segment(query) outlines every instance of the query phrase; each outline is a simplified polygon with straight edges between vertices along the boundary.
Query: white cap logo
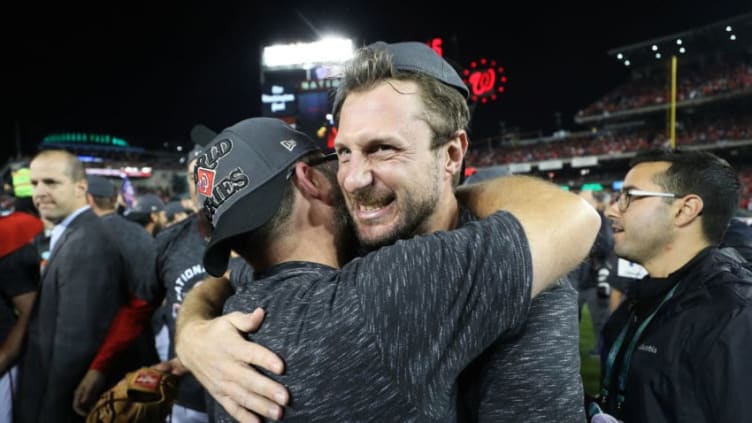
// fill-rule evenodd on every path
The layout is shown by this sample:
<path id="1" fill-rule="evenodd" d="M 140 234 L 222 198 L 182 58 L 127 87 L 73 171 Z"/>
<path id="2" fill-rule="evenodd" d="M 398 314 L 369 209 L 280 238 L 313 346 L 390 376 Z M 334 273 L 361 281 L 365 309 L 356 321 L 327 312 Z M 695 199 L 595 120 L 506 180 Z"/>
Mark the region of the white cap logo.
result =
<path id="1" fill-rule="evenodd" d="M 284 140 L 280 142 L 281 145 L 289 151 L 292 152 L 294 148 L 295 148 L 297 144 L 295 140 Z"/>

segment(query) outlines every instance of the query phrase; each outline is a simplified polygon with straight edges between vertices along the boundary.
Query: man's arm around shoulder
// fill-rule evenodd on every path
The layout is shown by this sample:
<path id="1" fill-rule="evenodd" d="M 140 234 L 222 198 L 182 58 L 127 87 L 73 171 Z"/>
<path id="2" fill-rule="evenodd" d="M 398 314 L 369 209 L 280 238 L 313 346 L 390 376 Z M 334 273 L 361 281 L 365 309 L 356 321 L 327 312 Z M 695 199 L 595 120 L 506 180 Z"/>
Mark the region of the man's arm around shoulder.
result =
<path id="1" fill-rule="evenodd" d="M 176 320 L 176 354 L 181 362 L 225 409 L 230 415 L 243 422 L 254 422 L 259 420 L 249 410 L 272 419 L 279 419 L 282 414 L 281 406 L 287 403 L 289 395 L 286 389 L 278 383 L 261 375 L 251 365 L 259 366 L 278 374 L 284 370 L 284 363 L 276 354 L 257 344 L 247 341 L 242 334 L 257 330 L 263 320 L 263 310 L 257 308 L 251 314 L 236 312 L 221 316 L 224 302 L 234 292 L 228 277 L 216 278 L 210 277 L 189 291 L 182 304 Z"/>
<path id="2" fill-rule="evenodd" d="M 533 283 L 532 294 L 535 295 L 566 274 L 587 256 L 600 228 L 601 220 L 597 212 L 584 199 L 540 178 L 527 176 L 506 176 L 484 182 L 461 187 L 456 191 L 459 201 L 469 207 L 471 211 L 480 217 L 485 217 L 499 210 L 509 211 L 521 223 L 529 244 L 533 263 Z"/>

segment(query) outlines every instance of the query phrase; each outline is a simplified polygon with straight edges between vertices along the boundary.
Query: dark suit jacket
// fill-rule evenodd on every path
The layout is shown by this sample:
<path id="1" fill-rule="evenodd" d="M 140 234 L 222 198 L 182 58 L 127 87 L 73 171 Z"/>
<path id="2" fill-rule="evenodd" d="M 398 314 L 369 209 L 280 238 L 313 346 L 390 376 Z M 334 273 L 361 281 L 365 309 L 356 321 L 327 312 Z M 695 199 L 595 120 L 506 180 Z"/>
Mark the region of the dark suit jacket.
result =
<path id="1" fill-rule="evenodd" d="M 67 422 L 84 421 L 72 409 L 73 393 L 89 367 L 116 311 L 125 299 L 125 288 L 122 281 L 123 265 L 118 248 L 98 218 L 91 210 L 86 210 L 73 220 L 57 241 L 42 275 L 40 290 L 31 316 L 25 353 L 22 360 L 15 422 Z"/>

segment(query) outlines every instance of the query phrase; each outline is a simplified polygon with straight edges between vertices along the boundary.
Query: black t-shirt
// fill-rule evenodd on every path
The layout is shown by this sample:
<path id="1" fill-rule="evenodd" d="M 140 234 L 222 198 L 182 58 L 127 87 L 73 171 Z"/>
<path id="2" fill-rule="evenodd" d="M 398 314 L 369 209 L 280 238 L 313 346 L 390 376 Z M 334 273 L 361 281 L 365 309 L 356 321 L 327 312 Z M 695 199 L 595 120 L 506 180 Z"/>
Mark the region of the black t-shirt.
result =
<path id="1" fill-rule="evenodd" d="M 20 295 L 36 291 L 38 287 L 40 276 L 40 258 L 34 245 L 30 243 L 0 259 L 0 345 L 4 342 L 17 319 L 13 302 L 13 298 Z"/>
<path id="2" fill-rule="evenodd" d="M 194 215 L 160 232 L 156 237 L 157 253 L 156 269 L 157 277 L 165 291 L 165 305 L 167 309 L 165 315 L 169 331 L 170 341 L 169 358 L 175 357 L 174 347 L 175 319 L 187 292 L 206 278 L 207 274 L 202 264 L 203 254 L 207 243 L 200 235 L 196 216 Z M 206 407 L 204 390 L 192 375 L 188 374 L 181 378 L 176 403 L 195 410 L 206 411 Z"/>
<path id="3" fill-rule="evenodd" d="M 350 262 L 340 270 L 308 262 L 287 262 L 274 267 L 239 289 L 225 304 L 225 312 L 250 311 L 259 306 L 266 309 L 265 322 L 258 331 L 248 336 L 277 353 L 285 360 L 287 372 L 282 376 L 270 375 L 288 387 L 292 401 L 283 414 L 286 422 L 345 421 L 452 421 L 456 419 L 457 381 L 461 370 L 496 339 L 517 331 L 526 317 L 530 302 L 532 267 L 529 247 L 520 223 L 510 214 L 502 212 L 454 231 L 436 233 L 398 242 Z M 218 404 L 217 421 L 232 421 Z"/>

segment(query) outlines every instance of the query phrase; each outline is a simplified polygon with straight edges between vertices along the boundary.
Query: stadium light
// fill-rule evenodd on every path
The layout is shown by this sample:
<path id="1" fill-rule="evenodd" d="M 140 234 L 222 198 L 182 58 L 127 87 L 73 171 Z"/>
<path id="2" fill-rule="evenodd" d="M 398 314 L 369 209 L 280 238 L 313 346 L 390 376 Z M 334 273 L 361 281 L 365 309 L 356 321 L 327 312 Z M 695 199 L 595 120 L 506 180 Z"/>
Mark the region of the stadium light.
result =
<path id="1" fill-rule="evenodd" d="M 653 44 L 651 48 L 652 48 L 652 51 L 656 51 L 658 50 L 658 46 L 654 44 Z"/>
<path id="2" fill-rule="evenodd" d="M 735 34 L 731 34 L 729 38 L 729 39 L 733 41 L 734 40 L 736 40 L 736 38 Z"/>
<path id="3" fill-rule="evenodd" d="M 624 66 L 630 66 L 631 62 L 629 60 L 625 60 L 624 64 L 626 65 Z"/>
<path id="4" fill-rule="evenodd" d="M 682 41 L 681 39 L 677 39 L 676 42 L 677 45 L 682 45 Z"/>
<path id="5" fill-rule="evenodd" d="M 729 25 L 727 25 L 725 29 L 727 31 L 725 32 L 730 32 L 732 31 L 732 27 Z"/>
<path id="6" fill-rule="evenodd" d="M 269 69 L 284 69 L 312 67 L 316 65 L 338 64 L 343 62 L 352 57 L 353 51 L 353 44 L 350 39 L 338 38 L 325 38 L 318 41 L 310 43 L 298 43 L 282 45 L 276 45 L 264 47 L 262 57 L 262 67 Z"/>
<path id="7" fill-rule="evenodd" d="M 617 59 L 620 60 L 624 59 L 623 58 L 623 54 L 622 53 L 618 53 L 617 55 Z"/>
<path id="8" fill-rule="evenodd" d="M 660 59 L 662 57 L 660 53 L 656 53 L 655 56 L 656 59 Z"/>
<path id="9" fill-rule="evenodd" d="M 686 51 L 687 50 L 683 47 L 682 46 L 679 50 L 680 53 L 684 54 Z"/>

